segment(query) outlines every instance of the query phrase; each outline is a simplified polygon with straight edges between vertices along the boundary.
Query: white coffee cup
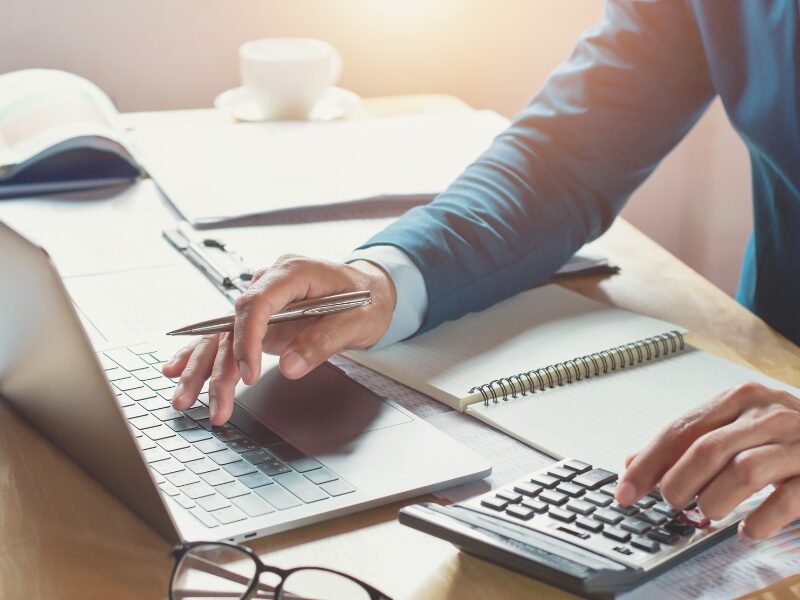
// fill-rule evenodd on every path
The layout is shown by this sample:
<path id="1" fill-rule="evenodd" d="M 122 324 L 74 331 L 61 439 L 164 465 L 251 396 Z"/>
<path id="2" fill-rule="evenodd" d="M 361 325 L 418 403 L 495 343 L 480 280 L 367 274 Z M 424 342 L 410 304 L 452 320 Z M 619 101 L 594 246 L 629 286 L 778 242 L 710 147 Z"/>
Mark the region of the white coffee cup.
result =
<path id="1" fill-rule="evenodd" d="M 265 38 L 244 43 L 239 50 L 241 79 L 248 92 L 261 109 L 264 119 L 305 119 L 326 91 L 338 80 L 341 70 L 341 58 L 335 49 L 324 41 L 307 38 Z"/>

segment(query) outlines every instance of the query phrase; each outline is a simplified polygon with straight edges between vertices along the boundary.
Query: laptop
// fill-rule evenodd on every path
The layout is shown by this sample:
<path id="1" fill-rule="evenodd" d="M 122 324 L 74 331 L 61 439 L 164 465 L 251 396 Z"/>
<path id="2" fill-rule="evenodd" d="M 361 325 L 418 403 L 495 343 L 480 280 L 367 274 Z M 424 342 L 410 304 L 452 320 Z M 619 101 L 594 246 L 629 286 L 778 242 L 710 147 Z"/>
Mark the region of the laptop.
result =
<path id="1" fill-rule="evenodd" d="M 0 222 L 0 273 L 4 274 L 0 304 L 0 393 L 24 418 L 169 541 L 216 540 L 244 541 L 486 476 L 492 471 L 489 462 L 390 400 L 378 397 L 327 362 L 299 381 L 284 380 L 273 357 L 264 356 L 264 374 L 254 386 L 239 386 L 233 417 L 223 428 L 210 426 L 205 388 L 194 407 L 180 413 L 171 409 L 170 400 L 176 381 L 163 376 L 160 367 L 170 354 L 157 343 L 132 339 L 121 345 L 92 345 L 82 323 L 92 322 L 93 314 L 79 315 L 46 252 Z M 209 282 L 208 294 L 220 294 Z"/>

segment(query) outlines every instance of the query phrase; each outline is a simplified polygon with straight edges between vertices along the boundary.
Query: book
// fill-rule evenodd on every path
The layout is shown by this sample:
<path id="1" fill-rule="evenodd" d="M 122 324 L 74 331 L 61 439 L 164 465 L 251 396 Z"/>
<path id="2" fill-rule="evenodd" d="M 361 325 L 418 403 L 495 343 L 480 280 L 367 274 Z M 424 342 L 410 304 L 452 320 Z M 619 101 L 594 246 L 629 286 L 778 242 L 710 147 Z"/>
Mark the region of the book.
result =
<path id="1" fill-rule="evenodd" d="M 599 303 L 556 285 L 547 285 L 516 295 L 481 312 L 469 314 L 413 338 L 373 351 L 349 351 L 345 356 L 470 415 L 554 457 L 587 456 L 593 463 L 617 471 L 623 470 L 626 457 L 645 446 L 665 425 L 734 385 L 753 380 L 800 396 L 799 389 L 690 346 L 684 339 L 686 330 L 673 324 Z"/>
<path id="2" fill-rule="evenodd" d="M 415 205 L 427 203 L 440 192 L 491 144 L 492 139 L 508 127 L 508 120 L 491 111 L 466 111 L 449 114 L 431 114 L 321 122 L 295 121 L 150 128 L 134 131 L 133 138 L 141 161 L 174 207 L 196 228 L 219 226 L 288 223 L 298 220 L 315 220 L 396 215 Z"/>
<path id="3" fill-rule="evenodd" d="M 135 180 L 142 175 L 142 171 L 117 123 L 118 114 L 112 102 L 104 92 L 86 79 L 64 71 L 41 69 L 29 69 L 0 75 L 0 198 L 102 187 Z"/>

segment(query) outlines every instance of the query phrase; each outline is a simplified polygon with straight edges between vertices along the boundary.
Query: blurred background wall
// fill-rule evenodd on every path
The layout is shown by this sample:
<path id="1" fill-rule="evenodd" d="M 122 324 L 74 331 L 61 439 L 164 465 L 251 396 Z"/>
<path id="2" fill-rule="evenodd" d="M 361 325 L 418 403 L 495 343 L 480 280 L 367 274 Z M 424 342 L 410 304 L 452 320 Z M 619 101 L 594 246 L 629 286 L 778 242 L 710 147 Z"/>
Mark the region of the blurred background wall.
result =
<path id="1" fill-rule="evenodd" d="M 216 94 L 238 84 L 237 47 L 246 40 L 268 36 L 303 36 L 323 38 L 337 47 L 343 57 L 344 68 L 340 84 L 364 96 L 436 92 L 456 95 L 477 108 L 490 108 L 511 117 L 543 84 L 549 71 L 567 57 L 579 34 L 601 18 L 603 0 L 11 0 L 4 0 L 0 23 L 0 72 L 30 67 L 62 68 L 83 75 L 101 86 L 124 112 L 210 106 Z M 746 237 L 752 227 L 749 165 L 745 150 L 717 101 L 696 127 L 630 201 L 623 215 L 729 294 L 734 292 Z"/>

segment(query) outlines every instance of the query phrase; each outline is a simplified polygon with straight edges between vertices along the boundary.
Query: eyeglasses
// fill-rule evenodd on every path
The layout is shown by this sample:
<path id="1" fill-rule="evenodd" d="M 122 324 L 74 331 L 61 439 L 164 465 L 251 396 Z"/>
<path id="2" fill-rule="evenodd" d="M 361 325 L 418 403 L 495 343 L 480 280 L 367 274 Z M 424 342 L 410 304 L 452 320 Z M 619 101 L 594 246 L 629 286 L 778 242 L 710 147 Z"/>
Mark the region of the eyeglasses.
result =
<path id="1" fill-rule="evenodd" d="M 298 567 L 290 569 L 282 569 L 264 564 L 254 552 L 245 546 L 224 542 L 195 542 L 176 545 L 171 552 L 175 562 L 170 585 L 169 600 L 200 600 L 229 598 L 247 600 L 392 600 L 387 596 L 368 584 L 344 573 L 322 567 Z"/>

